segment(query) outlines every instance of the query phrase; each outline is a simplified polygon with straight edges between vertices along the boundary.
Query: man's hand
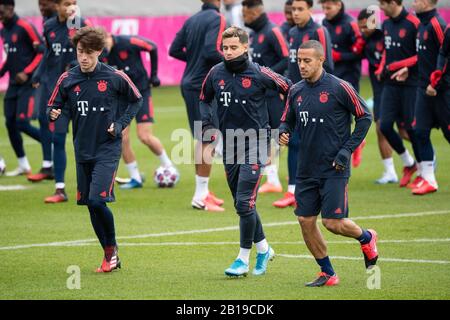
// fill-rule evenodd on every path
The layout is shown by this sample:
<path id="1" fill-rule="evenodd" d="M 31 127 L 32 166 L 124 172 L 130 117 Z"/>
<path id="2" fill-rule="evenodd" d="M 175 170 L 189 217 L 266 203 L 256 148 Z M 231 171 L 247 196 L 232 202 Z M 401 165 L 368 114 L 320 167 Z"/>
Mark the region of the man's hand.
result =
<path id="1" fill-rule="evenodd" d="M 409 71 L 408 67 L 405 67 L 397 71 L 391 76 L 391 80 L 395 80 L 399 82 L 405 82 L 407 79 L 409 75 Z"/>
<path id="2" fill-rule="evenodd" d="M 29 77 L 26 73 L 22 72 L 18 72 L 20 73 L 17 73 L 15 77 L 15 81 L 19 84 L 22 84 L 28 81 Z"/>
<path id="3" fill-rule="evenodd" d="M 34 83 L 32 83 L 32 87 L 35 89 L 38 89 L 40 87 L 40 83 L 38 82 Z"/>
<path id="4" fill-rule="evenodd" d="M 52 121 L 56 121 L 59 117 L 61 114 L 61 109 L 52 109 L 50 112 L 50 118 Z"/>
<path id="5" fill-rule="evenodd" d="M 349 165 L 351 154 L 351 152 L 345 149 L 341 149 L 337 155 L 333 163 L 333 167 L 334 167 L 336 171 L 341 172 L 345 170 Z"/>
<path id="6" fill-rule="evenodd" d="M 108 129 L 108 133 L 113 137 L 119 137 L 121 134 L 123 128 L 122 127 L 119 123 L 112 123 Z"/>
<path id="7" fill-rule="evenodd" d="M 150 83 L 151 87 L 158 87 L 162 84 L 161 83 L 160 79 L 156 76 L 152 76 L 150 80 Z"/>
<path id="8" fill-rule="evenodd" d="M 279 140 L 279 144 L 282 146 L 287 146 L 289 143 L 290 138 L 290 134 L 286 133 L 282 133 L 281 135 L 280 133 Z"/>
<path id="9" fill-rule="evenodd" d="M 430 85 L 429 84 L 426 90 L 426 94 L 429 96 L 433 97 L 437 96 L 437 90 Z"/>

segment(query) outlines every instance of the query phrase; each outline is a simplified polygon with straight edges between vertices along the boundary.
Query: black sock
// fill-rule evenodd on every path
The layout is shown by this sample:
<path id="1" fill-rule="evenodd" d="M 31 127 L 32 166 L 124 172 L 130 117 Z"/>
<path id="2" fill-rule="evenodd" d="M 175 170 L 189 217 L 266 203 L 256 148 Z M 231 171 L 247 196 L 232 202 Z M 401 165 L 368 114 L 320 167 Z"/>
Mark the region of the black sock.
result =
<path id="1" fill-rule="evenodd" d="M 109 208 L 107 207 L 105 202 L 95 201 L 91 201 L 89 206 L 93 208 L 99 220 L 103 227 L 105 236 L 105 246 L 116 246 L 115 232 L 114 219 L 113 215 Z"/>
<path id="2" fill-rule="evenodd" d="M 324 257 L 326 258 L 320 259 L 316 259 L 316 261 L 319 265 L 321 267 L 321 271 L 331 276 L 335 275 L 335 273 L 331 264 L 330 260 L 328 256 Z"/>

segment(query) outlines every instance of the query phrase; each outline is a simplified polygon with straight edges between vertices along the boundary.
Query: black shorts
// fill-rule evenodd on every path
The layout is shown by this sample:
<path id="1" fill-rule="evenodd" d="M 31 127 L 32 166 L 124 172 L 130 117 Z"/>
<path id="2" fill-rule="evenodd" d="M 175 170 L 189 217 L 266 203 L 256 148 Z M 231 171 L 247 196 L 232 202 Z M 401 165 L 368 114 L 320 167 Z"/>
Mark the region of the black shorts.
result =
<path id="1" fill-rule="evenodd" d="M 381 122 L 396 123 L 394 122 L 400 121 L 400 126 L 407 130 L 411 130 L 413 125 L 414 119 L 416 99 L 417 87 L 411 86 L 405 86 L 385 84 L 383 90 L 381 101 L 381 107 L 380 118 Z"/>
<path id="2" fill-rule="evenodd" d="M 440 92 L 439 96 L 435 97 L 431 97 L 426 94 L 426 89 L 419 87 L 417 90 L 417 95 L 415 107 L 415 129 L 424 130 L 430 130 L 434 128 L 441 128 L 444 130 L 449 130 L 448 126 L 450 125 L 450 105 L 445 102 L 445 94 L 449 94 L 446 92 Z"/>
<path id="3" fill-rule="evenodd" d="M 28 84 L 23 85 L 10 85 L 5 95 L 4 102 L 4 114 L 6 119 L 15 119 L 18 121 L 28 121 L 32 119 L 34 114 L 35 99 L 34 98 L 34 89 Z"/>
<path id="4" fill-rule="evenodd" d="M 228 184 L 234 200 L 234 205 L 238 215 L 245 216 L 256 212 L 256 202 L 258 190 L 264 168 L 264 166 L 255 164 L 256 165 L 244 164 L 225 164 L 225 168 Z"/>
<path id="5" fill-rule="evenodd" d="M 108 202 L 115 202 L 114 189 L 114 182 L 119 162 L 120 161 L 101 161 L 97 162 L 91 162 L 83 163 L 77 162 L 76 166 L 77 176 L 77 205 L 88 205 L 89 200 L 93 201 Z"/>
<path id="6" fill-rule="evenodd" d="M 141 91 L 141 92 L 143 99 L 143 103 L 141 108 L 137 114 L 136 117 L 136 121 L 138 124 L 141 123 L 154 123 L 154 108 L 152 99 L 151 92 L 150 90 L 144 90 L 146 91 Z"/>
<path id="7" fill-rule="evenodd" d="M 280 125 L 282 116 L 284 111 L 285 103 L 284 99 L 281 99 L 280 95 L 277 93 L 274 94 L 271 92 L 266 101 L 268 110 L 269 120 L 269 124 L 272 129 L 278 129 Z"/>
<path id="8" fill-rule="evenodd" d="M 295 194 L 297 205 L 295 212 L 296 215 L 306 217 L 317 216 L 320 212 L 323 219 L 340 219 L 347 218 L 349 213 L 348 204 L 348 178 L 306 178 L 304 179 L 297 180 Z"/>
<path id="9" fill-rule="evenodd" d="M 186 89 L 181 86 L 181 90 L 184 101 L 185 101 L 188 118 L 189 124 L 193 137 L 198 140 L 202 139 L 201 135 L 202 131 L 202 121 L 200 111 L 200 96 L 201 90 L 196 90 Z M 218 128 L 219 124 L 217 113 L 217 104 L 214 98 L 212 103 L 213 107 L 213 119 L 215 127 Z M 198 127 L 199 132 L 195 132 L 195 122 L 199 122 Z"/>

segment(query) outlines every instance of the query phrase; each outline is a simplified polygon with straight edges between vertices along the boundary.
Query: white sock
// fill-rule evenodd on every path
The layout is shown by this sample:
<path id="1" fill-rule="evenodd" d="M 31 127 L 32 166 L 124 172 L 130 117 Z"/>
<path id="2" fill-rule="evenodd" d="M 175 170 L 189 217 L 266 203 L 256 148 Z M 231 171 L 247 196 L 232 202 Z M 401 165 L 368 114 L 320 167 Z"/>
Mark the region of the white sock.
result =
<path id="1" fill-rule="evenodd" d="M 433 186 L 437 188 L 437 184 L 434 172 L 434 166 L 433 161 L 425 161 L 421 162 L 422 177 Z"/>
<path id="2" fill-rule="evenodd" d="M 278 174 L 278 169 L 276 165 L 268 165 L 265 170 L 267 175 L 267 182 L 275 186 L 279 186 L 281 185 Z"/>
<path id="3" fill-rule="evenodd" d="M 288 192 L 292 194 L 295 194 L 295 185 L 288 185 Z"/>
<path id="4" fill-rule="evenodd" d="M 385 173 L 391 176 L 397 176 L 396 173 L 394 163 L 394 161 L 392 157 L 391 158 L 383 159 L 382 161 L 385 169 Z"/>
<path id="5" fill-rule="evenodd" d="M 44 160 L 42 165 L 42 169 L 43 168 L 47 169 L 52 167 L 53 166 L 53 162 L 51 161 Z"/>
<path id="6" fill-rule="evenodd" d="M 255 244 L 257 252 L 258 253 L 265 253 L 269 250 L 269 246 L 267 240 L 265 239 Z"/>
<path id="7" fill-rule="evenodd" d="M 242 260 L 242 261 L 248 265 L 249 263 L 249 261 L 251 249 L 248 249 L 240 248 L 239 254 L 237 258 Z"/>
<path id="8" fill-rule="evenodd" d="M 208 185 L 209 181 L 209 177 L 203 177 L 196 175 L 195 179 L 196 181 L 196 188 L 194 196 L 195 201 L 196 200 L 200 200 L 200 201 L 204 200 L 207 196 L 209 192 Z"/>
<path id="9" fill-rule="evenodd" d="M 164 149 L 162 153 L 159 157 L 159 161 L 160 159 L 161 166 L 168 167 L 173 165 L 171 160 L 170 159 L 167 155 L 166 151 Z"/>
<path id="10" fill-rule="evenodd" d="M 19 166 L 20 168 L 25 170 L 27 171 L 31 170 L 31 167 L 26 156 L 25 157 L 19 158 L 18 159 Z"/>
<path id="11" fill-rule="evenodd" d="M 414 164 L 414 160 L 411 155 L 410 155 L 408 150 L 404 150 L 406 151 L 402 154 L 400 154 L 401 159 L 405 167 L 410 167 Z"/>
<path id="12" fill-rule="evenodd" d="M 65 183 L 56 183 L 55 186 L 56 189 L 64 189 L 65 187 Z"/>
<path id="13" fill-rule="evenodd" d="M 125 165 L 127 168 L 130 176 L 133 180 L 134 179 L 140 183 L 142 183 L 142 179 L 139 171 L 138 166 L 136 161 L 133 162 Z"/>
<path id="14" fill-rule="evenodd" d="M 0 168 L 5 168 L 6 166 L 6 164 L 3 158 L 0 158 Z"/>

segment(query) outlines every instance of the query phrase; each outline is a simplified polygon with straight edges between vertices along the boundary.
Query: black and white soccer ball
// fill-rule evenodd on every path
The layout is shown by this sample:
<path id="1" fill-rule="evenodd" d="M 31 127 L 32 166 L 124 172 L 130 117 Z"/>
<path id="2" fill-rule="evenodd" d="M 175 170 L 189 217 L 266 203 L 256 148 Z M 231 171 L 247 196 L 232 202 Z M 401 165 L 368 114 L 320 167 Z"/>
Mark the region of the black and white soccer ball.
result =
<path id="1" fill-rule="evenodd" d="M 171 166 L 167 167 L 161 166 L 155 170 L 154 175 L 154 181 L 156 185 L 160 188 L 171 188 L 173 187 L 178 183 L 180 175 L 178 171 L 175 167 Z"/>

